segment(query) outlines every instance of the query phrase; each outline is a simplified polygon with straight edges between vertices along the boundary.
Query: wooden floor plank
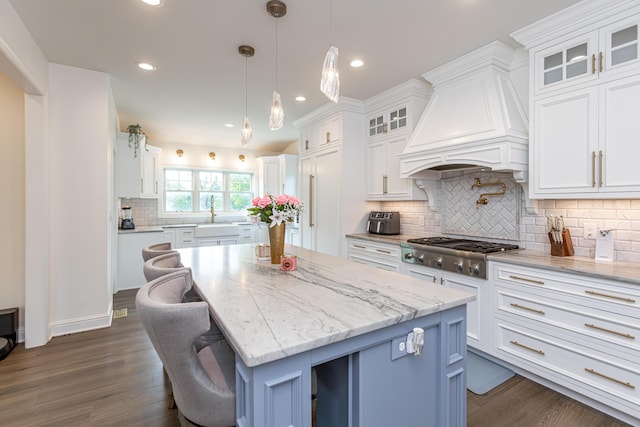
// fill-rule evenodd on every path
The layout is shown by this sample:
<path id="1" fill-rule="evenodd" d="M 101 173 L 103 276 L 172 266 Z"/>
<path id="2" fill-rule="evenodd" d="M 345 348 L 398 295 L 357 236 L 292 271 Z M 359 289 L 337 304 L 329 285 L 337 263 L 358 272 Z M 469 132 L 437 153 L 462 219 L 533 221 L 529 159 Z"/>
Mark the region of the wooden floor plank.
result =
<path id="1" fill-rule="evenodd" d="M 114 294 L 114 309 L 128 308 L 127 317 L 113 319 L 112 327 L 98 330 L 54 338 L 45 346 L 27 350 L 20 344 L 0 365 L 0 410 L 2 427 L 139 426 L 174 427 L 178 425 L 176 411 L 168 408 L 168 384 L 163 373 L 162 365 L 145 333 L 137 315 L 134 301 L 135 289 Z M 591 408 L 517 375 L 485 395 L 479 396 L 468 392 L 468 427 L 621 427 L 626 425 Z"/>

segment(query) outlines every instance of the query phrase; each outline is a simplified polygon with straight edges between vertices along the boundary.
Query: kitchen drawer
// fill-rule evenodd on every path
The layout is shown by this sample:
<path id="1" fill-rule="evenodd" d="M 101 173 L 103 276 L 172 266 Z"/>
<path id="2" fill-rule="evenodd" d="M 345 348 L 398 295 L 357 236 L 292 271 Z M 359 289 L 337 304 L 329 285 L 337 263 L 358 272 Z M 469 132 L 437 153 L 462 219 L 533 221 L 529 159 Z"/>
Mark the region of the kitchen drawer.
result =
<path id="1" fill-rule="evenodd" d="M 254 239 L 252 235 L 243 235 L 241 234 L 238 238 L 239 243 L 253 243 L 254 241 Z"/>
<path id="2" fill-rule="evenodd" d="M 359 240 L 349 239 L 349 246 L 348 248 L 350 253 L 359 253 L 391 259 L 395 261 L 400 261 L 401 250 L 399 246 L 389 244 L 389 245 Z"/>
<path id="3" fill-rule="evenodd" d="M 195 237 L 195 233 L 194 228 L 186 228 L 184 229 L 178 229 L 178 238 L 193 238 Z"/>
<path id="4" fill-rule="evenodd" d="M 401 250 L 399 246 L 390 244 L 385 244 L 357 239 L 347 239 L 348 243 L 348 258 L 353 261 L 391 271 L 399 271 L 401 262 L 400 260 L 401 254 Z"/>
<path id="5" fill-rule="evenodd" d="M 604 355 L 596 350 L 550 336 L 522 325 L 506 321 L 498 317 L 494 320 L 497 354 L 505 360 L 541 376 L 552 380 L 601 402 L 621 410 L 640 418 L 640 372 L 637 361 L 634 363 L 608 355 Z"/>
<path id="6" fill-rule="evenodd" d="M 524 319 L 558 327 L 562 329 L 584 335 L 584 340 L 589 341 L 595 346 L 613 350 L 610 345 L 617 345 L 640 354 L 640 323 L 629 317 L 616 313 L 603 312 L 593 308 L 548 298 L 543 294 L 534 294 L 495 285 L 496 314 L 512 318 Z"/>
<path id="7" fill-rule="evenodd" d="M 196 239 L 192 237 L 191 238 L 187 237 L 181 237 L 183 238 L 178 238 L 176 242 L 176 247 L 179 248 L 195 247 L 196 245 Z"/>
<path id="8" fill-rule="evenodd" d="M 551 298 L 557 298 L 573 302 L 586 307 L 592 307 L 596 309 L 640 319 L 640 287 L 604 279 L 595 279 L 583 276 L 507 264 L 492 262 L 492 277 L 495 283 L 517 289 L 544 289 L 546 294 Z"/>

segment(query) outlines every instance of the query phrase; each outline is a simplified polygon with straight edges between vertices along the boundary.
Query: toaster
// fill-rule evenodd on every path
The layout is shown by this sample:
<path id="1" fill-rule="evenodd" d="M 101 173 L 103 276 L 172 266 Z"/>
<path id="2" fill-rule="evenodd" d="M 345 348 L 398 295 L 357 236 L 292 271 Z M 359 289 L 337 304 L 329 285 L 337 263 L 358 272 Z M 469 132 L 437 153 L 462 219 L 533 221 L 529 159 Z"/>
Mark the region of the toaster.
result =
<path id="1" fill-rule="evenodd" d="M 399 212 L 389 212 L 373 211 L 369 213 L 369 218 L 367 222 L 367 232 L 375 234 L 391 235 L 400 234 L 400 216 Z"/>

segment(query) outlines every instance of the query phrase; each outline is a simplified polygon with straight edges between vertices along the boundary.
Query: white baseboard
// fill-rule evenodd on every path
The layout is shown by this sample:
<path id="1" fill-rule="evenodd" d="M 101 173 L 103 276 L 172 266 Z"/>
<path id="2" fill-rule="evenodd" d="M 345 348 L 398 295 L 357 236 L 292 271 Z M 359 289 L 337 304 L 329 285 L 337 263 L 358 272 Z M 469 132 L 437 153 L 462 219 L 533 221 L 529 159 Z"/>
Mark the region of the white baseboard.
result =
<path id="1" fill-rule="evenodd" d="M 53 337 L 103 328 L 111 326 L 112 316 L 112 310 L 109 310 L 108 314 L 98 315 L 60 321 L 50 323 L 51 334 Z"/>

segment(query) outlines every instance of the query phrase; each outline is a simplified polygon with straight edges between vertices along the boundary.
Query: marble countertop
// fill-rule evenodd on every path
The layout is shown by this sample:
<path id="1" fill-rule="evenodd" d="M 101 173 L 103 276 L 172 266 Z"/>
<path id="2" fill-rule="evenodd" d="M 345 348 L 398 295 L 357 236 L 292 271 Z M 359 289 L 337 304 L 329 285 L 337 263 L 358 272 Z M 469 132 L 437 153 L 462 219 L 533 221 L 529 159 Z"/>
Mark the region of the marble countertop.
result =
<path id="1" fill-rule="evenodd" d="M 394 235 L 385 235 L 366 233 L 360 233 L 356 234 L 346 234 L 346 238 L 352 238 L 375 242 L 389 244 L 394 244 L 398 245 L 403 242 L 406 242 L 408 239 L 424 237 L 425 236 L 416 236 L 404 234 Z"/>
<path id="2" fill-rule="evenodd" d="M 317 348 L 362 334 L 474 301 L 475 295 L 454 289 L 432 284 L 410 277 L 294 246 L 286 246 L 286 254 L 297 255 L 297 271 L 281 271 L 279 264 L 273 265 L 268 261 L 259 261 L 254 254 L 254 244 L 179 249 L 183 264 L 192 268 L 195 282 L 204 299 L 209 303 L 212 315 L 232 346 L 247 366 L 251 367 Z"/>
<path id="3" fill-rule="evenodd" d="M 591 258 L 575 256 L 569 257 L 556 257 L 544 252 L 525 250 L 519 250 L 487 255 L 487 260 L 501 261 L 517 265 L 541 268 L 568 273 L 584 275 L 588 277 L 620 281 L 640 285 L 640 264 L 636 263 L 616 261 L 611 262 L 597 261 Z M 347 234 L 346 237 L 388 244 L 398 244 L 416 236 L 402 235 L 396 235 L 388 236 L 363 233 L 361 234 Z"/>
<path id="4" fill-rule="evenodd" d="M 163 232 L 163 227 L 161 226 L 136 226 L 136 228 L 134 229 L 119 229 L 118 232 L 120 234 L 127 234 L 142 233 L 159 232 Z"/>

